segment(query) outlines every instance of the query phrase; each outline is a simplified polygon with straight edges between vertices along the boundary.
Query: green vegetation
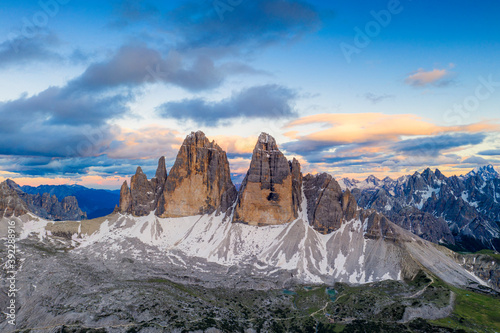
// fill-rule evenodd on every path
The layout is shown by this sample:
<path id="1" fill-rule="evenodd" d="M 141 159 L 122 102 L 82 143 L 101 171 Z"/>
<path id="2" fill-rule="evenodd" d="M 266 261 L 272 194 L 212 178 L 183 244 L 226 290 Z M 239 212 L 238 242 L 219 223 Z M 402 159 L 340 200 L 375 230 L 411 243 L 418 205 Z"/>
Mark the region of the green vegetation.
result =
<path id="1" fill-rule="evenodd" d="M 483 250 L 476 252 L 476 254 L 484 254 L 492 257 L 498 261 L 500 261 L 500 253 L 498 253 L 492 250 L 487 249 L 483 249 Z"/>
<path id="2" fill-rule="evenodd" d="M 461 329 L 472 332 L 500 332 L 500 298 L 481 294 L 453 287 L 449 287 L 456 296 L 455 307 L 451 317 L 433 321 L 435 324 L 456 329 Z"/>
<path id="3" fill-rule="evenodd" d="M 489 256 L 495 260 L 498 261 L 500 261 L 500 253 L 494 251 L 489 249 L 482 249 L 482 250 L 475 252 L 466 252 L 459 250 L 453 250 L 463 255 L 485 255 Z"/>

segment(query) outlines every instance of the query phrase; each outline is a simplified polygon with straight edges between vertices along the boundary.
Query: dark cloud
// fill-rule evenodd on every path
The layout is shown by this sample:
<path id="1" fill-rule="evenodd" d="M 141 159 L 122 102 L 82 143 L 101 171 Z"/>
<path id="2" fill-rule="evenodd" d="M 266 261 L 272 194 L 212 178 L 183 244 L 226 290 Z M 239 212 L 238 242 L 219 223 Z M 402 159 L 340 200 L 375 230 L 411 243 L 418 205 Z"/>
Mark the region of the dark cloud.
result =
<path id="1" fill-rule="evenodd" d="M 487 160 L 481 157 L 477 156 L 472 156 L 462 161 L 462 164 L 468 164 L 481 165 L 488 164 L 491 163 Z"/>
<path id="2" fill-rule="evenodd" d="M 107 120 L 118 117 L 124 114 L 128 109 L 126 105 L 133 97 L 129 95 L 121 95 L 102 96 L 96 93 L 92 94 L 80 90 L 75 91 L 70 87 L 51 87 L 37 94 L 30 97 L 24 96 L 16 100 L 5 102 L 0 104 L 0 128 L 4 131 L 8 132 L 22 128 L 25 124 L 35 123 L 38 125 L 65 125 L 78 127 L 85 125 L 99 126 L 104 124 Z"/>
<path id="3" fill-rule="evenodd" d="M 122 92 L 112 93 L 95 90 L 89 90 L 87 86 L 81 83 L 81 77 L 62 87 L 52 87 L 32 96 L 24 95 L 17 99 L 0 103 L 0 154 L 6 155 L 47 156 L 53 157 L 70 156 L 96 156 L 102 153 L 103 149 L 110 141 L 112 137 L 112 127 L 107 124 L 110 120 L 122 117 L 128 110 L 128 103 L 132 101 L 134 97 L 130 92 Z M 88 139 L 89 133 L 100 138 L 95 140 Z"/>
<path id="4" fill-rule="evenodd" d="M 482 133 L 456 133 L 429 137 L 402 140 L 397 142 L 389 141 L 373 141 L 360 143 L 344 144 L 346 142 L 302 140 L 288 142 L 281 145 L 285 150 L 287 155 L 297 154 L 303 157 L 308 163 L 326 165 L 330 168 L 341 168 L 347 172 L 368 172 L 383 166 L 396 170 L 407 167 L 422 167 L 464 163 L 475 164 L 483 164 L 489 162 L 484 159 L 476 156 L 462 161 L 460 156 L 453 154 L 442 154 L 447 150 L 482 143 L 488 134 Z"/>
<path id="5" fill-rule="evenodd" d="M 386 94 L 380 95 L 376 95 L 372 93 L 366 93 L 364 96 L 366 100 L 370 101 L 372 104 L 376 104 L 386 99 L 390 99 L 396 97 L 393 95 Z"/>
<path id="6" fill-rule="evenodd" d="M 302 1 L 262 0 L 242 1 L 229 2 L 225 1 L 189 2 L 167 14 L 167 20 L 175 31 L 177 36 L 181 36 L 181 44 L 186 48 L 244 46 L 263 46 L 279 42 L 289 41 L 299 37 L 305 33 L 318 29 L 320 22 L 319 14 L 312 6 Z"/>
<path id="7" fill-rule="evenodd" d="M 296 154 L 300 155 L 310 163 L 328 163 L 335 166 L 343 166 L 352 163 L 358 165 L 374 162 L 376 158 L 380 158 L 384 154 L 376 153 L 371 153 L 361 152 L 363 148 L 383 144 L 379 142 L 370 142 L 359 144 L 347 144 L 339 142 L 335 142 L 331 141 L 327 142 L 323 141 L 302 140 L 300 141 L 294 141 L 282 144 L 287 154 Z M 388 159 L 388 155 L 384 155 L 384 159 Z M 390 154 L 390 152 L 386 152 L 385 154 Z"/>
<path id="8" fill-rule="evenodd" d="M 100 63 L 93 64 L 77 79 L 69 83 L 76 88 L 81 88 L 90 90 L 115 88 L 121 86 L 133 87 L 146 83 L 161 82 L 176 85 L 191 91 L 199 91 L 214 88 L 221 85 L 227 75 L 246 73 L 258 73 L 250 67 L 239 63 L 227 63 L 217 67 L 210 58 L 200 55 L 191 60 L 174 51 L 168 53 L 165 57 L 158 51 L 143 45 L 126 45 L 119 49 L 111 59 Z"/>
<path id="9" fill-rule="evenodd" d="M 66 177 L 78 177 L 91 174 L 104 177 L 113 176 L 129 176 L 135 173 L 137 166 L 140 166 L 150 179 L 154 175 L 157 167 L 158 159 L 139 160 L 123 159 L 110 159 L 103 155 L 98 157 L 51 158 L 38 156 L 34 157 L 0 156 L 0 168 L 6 171 L 15 173 L 26 176 L 46 176 L 63 175 Z M 169 161 L 169 165 L 172 165 L 172 161 Z"/>
<path id="10" fill-rule="evenodd" d="M 196 58 L 187 70 L 180 55 L 172 53 L 165 58 L 157 51 L 146 47 L 129 45 L 122 48 L 108 61 L 90 65 L 82 75 L 70 81 L 64 87 L 52 87 L 32 96 L 22 96 L 15 100 L 0 102 L 0 154 L 61 157 L 62 156 L 96 156 L 103 153 L 104 149 L 113 136 L 112 127 L 107 125 L 109 121 L 122 117 L 129 111 L 128 104 L 136 98 L 133 88 L 145 82 L 157 79 L 193 90 L 206 89 L 220 84 L 227 72 L 233 69 L 243 72 L 251 70 L 236 63 L 228 64 L 223 69 L 216 68 L 210 60 L 205 58 Z M 285 113 L 290 113 L 289 105 L 278 104 L 281 100 L 292 96 L 286 89 L 269 87 L 271 93 L 278 97 L 265 97 L 260 105 L 264 107 L 277 107 Z M 90 144 L 85 135 L 92 129 L 98 129 L 104 139 L 99 144 L 91 143 L 92 148 L 86 147 Z M 236 103 L 235 107 L 257 98 L 254 94 L 261 93 L 250 89 L 232 102 Z"/>
<path id="11" fill-rule="evenodd" d="M 54 34 L 46 33 L 37 33 L 37 34 L 28 38 L 22 35 L 14 35 L 0 44 L 0 68 L 2 68 L 14 65 L 23 66 L 30 62 L 55 61 L 60 61 L 64 58 L 59 53 L 54 50 L 60 43 L 59 39 Z"/>
<path id="12" fill-rule="evenodd" d="M 330 141 L 324 141 L 302 140 L 294 141 L 284 143 L 280 146 L 289 153 L 296 154 L 307 157 L 307 156 L 316 155 L 330 149 L 342 144 L 342 143 Z"/>
<path id="13" fill-rule="evenodd" d="M 183 120 L 191 120 L 201 125 L 214 126 L 225 120 L 243 117 L 250 118 L 258 118 L 275 119 L 291 117 L 297 115 L 294 106 L 294 102 L 297 97 L 297 93 L 293 90 L 279 85 L 263 85 L 249 88 L 233 94 L 230 98 L 225 99 L 218 102 L 209 102 L 202 99 L 187 99 L 176 102 L 169 102 L 162 105 L 157 109 L 160 116 L 167 118 L 173 118 Z"/>
<path id="14" fill-rule="evenodd" d="M 437 156 L 444 150 L 470 145 L 481 144 L 486 137 L 486 134 L 482 133 L 475 133 L 471 134 L 467 133 L 459 133 L 455 134 L 449 134 L 423 138 L 409 139 L 400 141 L 393 145 L 392 149 L 397 152 L 409 155 L 432 156 Z"/>
<path id="15" fill-rule="evenodd" d="M 113 127 L 106 125 L 99 127 L 84 125 L 77 127 L 62 125 L 48 125 L 39 120 L 35 120 L 8 132 L 2 132 L 2 136 L 0 136 L 0 155 L 27 156 L 67 157 L 82 156 L 96 156 L 102 154 L 107 148 L 113 139 L 114 135 Z"/>
<path id="16" fill-rule="evenodd" d="M 478 153 L 479 155 L 488 156 L 500 156 L 500 149 L 492 149 L 488 150 L 482 151 Z"/>

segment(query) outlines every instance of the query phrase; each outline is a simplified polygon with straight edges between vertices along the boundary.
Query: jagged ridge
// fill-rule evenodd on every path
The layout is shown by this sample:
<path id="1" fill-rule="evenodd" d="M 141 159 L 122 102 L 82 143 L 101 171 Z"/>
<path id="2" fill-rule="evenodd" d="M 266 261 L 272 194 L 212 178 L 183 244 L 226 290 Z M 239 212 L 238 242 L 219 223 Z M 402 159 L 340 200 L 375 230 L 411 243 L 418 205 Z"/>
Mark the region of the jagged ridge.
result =
<path id="1" fill-rule="evenodd" d="M 365 208 L 372 208 L 382 213 L 395 223 L 432 242 L 448 244 L 462 250 L 477 251 L 483 248 L 500 250 L 500 179 L 495 169 L 491 166 L 485 166 L 471 171 L 465 176 L 446 177 L 437 168 L 434 172 L 428 168 L 421 173 L 416 172 L 412 175 L 404 176 L 396 180 L 386 178 L 382 181 L 372 176 L 361 182 L 344 178 L 340 182 L 344 189 L 350 189 L 357 199 L 359 206 Z"/>

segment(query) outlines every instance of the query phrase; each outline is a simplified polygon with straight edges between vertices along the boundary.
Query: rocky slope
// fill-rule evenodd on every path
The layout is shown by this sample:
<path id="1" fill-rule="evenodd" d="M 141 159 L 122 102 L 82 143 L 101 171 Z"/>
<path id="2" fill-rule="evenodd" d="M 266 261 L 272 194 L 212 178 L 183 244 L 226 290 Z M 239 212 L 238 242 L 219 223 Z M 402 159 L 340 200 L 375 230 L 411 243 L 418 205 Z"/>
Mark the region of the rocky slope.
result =
<path id="1" fill-rule="evenodd" d="M 0 197 L 0 214 L 6 217 L 15 216 L 21 216 L 30 212 L 45 219 L 54 220 L 77 220 L 86 219 L 86 214 L 79 208 L 77 199 L 73 196 L 68 196 L 59 201 L 56 196 L 48 193 L 38 194 L 32 194 L 24 193 L 16 183 L 11 180 L 6 180 L 1 184 Z"/>
<path id="2" fill-rule="evenodd" d="M 254 149 L 249 170 L 240 188 L 233 221 L 253 225 L 278 225 L 293 221 L 298 215 L 302 198 L 300 194 L 300 187 L 302 183 L 302 177 L 298 161 L 289 162 L 279 149 L 274 138 L 263 132 L 259 137 Z"/>
<path id="3" fill-rule="evenodd" d="M 372 176 L 362 182 L 344 179 L 340 182 L 344 189 L 349 189 L 355 196 L 360 207 L 365 208 L 372 208 L 382 213 L 395 223 L 432 242 L 447 244 L 458 249 L 466 250 L 474 252 L 483 248 L 500 250 L 500 179 L 493 167 L 487 166 L 476 169 L 465 176 L 457 177 L 445 177 L 438 169 L 434 172 L 430 169 L 394 180 L 387 178 L 380 180 Z"/>

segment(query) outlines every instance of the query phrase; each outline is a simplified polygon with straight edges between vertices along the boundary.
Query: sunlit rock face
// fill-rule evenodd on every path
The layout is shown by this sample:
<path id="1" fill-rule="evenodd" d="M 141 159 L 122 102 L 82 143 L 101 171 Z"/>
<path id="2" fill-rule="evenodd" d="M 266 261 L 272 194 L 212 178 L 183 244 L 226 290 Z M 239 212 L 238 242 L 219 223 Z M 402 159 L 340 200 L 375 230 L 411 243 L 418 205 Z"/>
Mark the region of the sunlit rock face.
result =
<path id="1" fill-rule="evenodd" d="M 236 200 L 237 192 L 230 178 L 230 171 L 226 153 L 214 141 L 210 142 L 202 131 L 198 131 L 187 136 L 179 151 L 174 165 L 170 171 L 163 190 L 163 197 L 158 202 L 157 215 L 164 217 L 181 217 L 218 212 L 225 212 Z"/>
<path id="2" fill-rule="evenodd" d="M 279 149 L 274 138 L 263 132 L 259 137 L 253 152 L 252 159 L 249 170 L 241 186 L 233 221 L 254 225 L 278 225 L 293 221 L 297 216 L 301 201 L 301 188 L 302 178 L 298 161 L 289 162 Z"/>

